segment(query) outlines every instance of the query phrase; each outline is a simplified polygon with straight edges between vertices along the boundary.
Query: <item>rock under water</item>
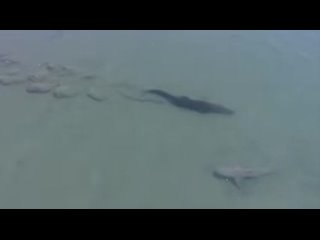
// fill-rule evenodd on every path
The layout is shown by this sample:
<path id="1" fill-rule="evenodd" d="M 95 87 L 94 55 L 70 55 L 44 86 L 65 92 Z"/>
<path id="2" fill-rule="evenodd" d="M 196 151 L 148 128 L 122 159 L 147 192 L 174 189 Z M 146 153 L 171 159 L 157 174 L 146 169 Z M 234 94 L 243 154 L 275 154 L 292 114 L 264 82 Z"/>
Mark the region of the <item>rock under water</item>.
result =
<path id="1" fill-rule="evenodd" d="M 53 88 L 57 87 L 57 84 L 46 82 L 37 82 L 35 83 L 29 83 L 26 87 L 26 92 L 31 93 L 46 93 L 50 92 Z"/>
<path id="2" fill-rule="evenodd" d="M 74 88 L 70 86 L 66 85 L 60 85 L 54 89 L 52 93 L 54 97 L 59 99 L 66 98 L 71 98 L 77 96 L 79 92 Z"/>

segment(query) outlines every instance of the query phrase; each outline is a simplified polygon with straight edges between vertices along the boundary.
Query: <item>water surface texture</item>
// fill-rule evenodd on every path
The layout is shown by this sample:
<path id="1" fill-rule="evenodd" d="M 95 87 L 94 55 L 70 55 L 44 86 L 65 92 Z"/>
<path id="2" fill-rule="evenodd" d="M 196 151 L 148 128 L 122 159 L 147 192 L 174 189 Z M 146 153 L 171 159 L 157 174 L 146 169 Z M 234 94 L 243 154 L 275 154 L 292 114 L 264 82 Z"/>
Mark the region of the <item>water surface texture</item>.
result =
<path id="1" fill-rule="evenodd" d="M 320 31 L 74 31 L 0 31 L 0 109 L 1 113 L 0 138 L 0 208 L 320 208 L 320 202 L 320 93 Z M 159 89 L 175 95 L 222 105 L 234 111 L 233 115 L 211 114 L 202 114 L 177 107 L 156 96 L 145 96 L 140 92 L 147 89 Z M 215 177 L 213 173 L 219 167 L 227 168 L 240 167 L 255 169 L 272 169 L 274 173 L 267 176 L 243 180 L 240 189 L 226 179 Z"/>

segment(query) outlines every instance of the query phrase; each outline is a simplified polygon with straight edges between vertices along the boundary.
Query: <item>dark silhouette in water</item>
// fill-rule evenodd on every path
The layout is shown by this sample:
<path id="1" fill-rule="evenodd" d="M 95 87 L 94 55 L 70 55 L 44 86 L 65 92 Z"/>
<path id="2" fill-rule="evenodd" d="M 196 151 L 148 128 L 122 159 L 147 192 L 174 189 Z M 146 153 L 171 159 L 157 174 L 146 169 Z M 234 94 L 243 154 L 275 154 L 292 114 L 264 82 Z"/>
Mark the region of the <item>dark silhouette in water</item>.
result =
<path id="1" fill-rule="evenodd" d="M 274 173 L 274 171 L 273 170 L 264 168 L 260 169 L 251 168 L 238 166 L 231 166 L 229 167 L 222 167 L 216 168 L 213 172 L 213 176 L 219 179 L 222 179 L 230 181 L 233 184 L 239 189 L 241 189 L 242 183 L 244 180 L 249 179 L 254 179 L 259 178 L 263 176 L 269 175 Z"/>
<path id="2" fill-rule="evenodd" d="M 216 113 L 228 115 L 234 114 L 234 111 L 227 108 L 221 105 L 211 103 L 199 100 L 194 100 L 189 98 L 185 96 L 175 96 L 168 93 L 162 90 L 154 89 L 151 89 L 143 91 L 146 93 L 157 95 L 167 100 L 168 102 L 177 107 L 188 109 L 202 114 L 211 113 Z"/>

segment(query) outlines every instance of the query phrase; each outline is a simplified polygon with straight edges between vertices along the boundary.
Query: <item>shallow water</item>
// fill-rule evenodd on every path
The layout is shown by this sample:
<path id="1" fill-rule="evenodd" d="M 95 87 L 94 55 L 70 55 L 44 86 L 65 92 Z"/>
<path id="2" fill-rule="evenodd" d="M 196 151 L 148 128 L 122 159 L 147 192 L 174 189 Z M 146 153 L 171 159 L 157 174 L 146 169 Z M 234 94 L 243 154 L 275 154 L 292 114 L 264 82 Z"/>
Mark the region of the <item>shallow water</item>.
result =
<path id="1" fill-rule="evenodd" d="M 61 31 L 0 31 L 0 54 L 6 54 L 26 65 L 23 71 L 32 72 L 40 64 L 47 62 L 74 68 L 82 74 L 95 75 L 97 79 L 78 80 L 78 77 L 67 77 L 68 86 L 75 86 L 79 93 L 76 97 L 58 99 L 49 94 L 31 94 L 26 92 L 24 84 L 0 86 L 1 131 L 0 140 L 0 208 L 320 208 L 320 169 L 319 150 L 320 131 L 317 126 L 320 118 L 320 96 L 318 92 L 320 85 L 320 31 Z M 155 88 L 162 89 L 177 95 L 183 95 L 225 105 L 236 112 L 233 116 L 202 115 L 166 104 L 131 101 L 118 94 L 115 88 L 117 84 L 121 86 L 135 86 L 128 90 Z M 266 167 L 275 169 L 275 175 L 246 181 L 242 192 L 228 182 L 213 177 L 212 172 L 215 167 L 237 165 L 256 168 Z M 102 101 L 94 101 L 86 96 L 85 91 L 93 86 L 103 90 L 108 99 Z"/>

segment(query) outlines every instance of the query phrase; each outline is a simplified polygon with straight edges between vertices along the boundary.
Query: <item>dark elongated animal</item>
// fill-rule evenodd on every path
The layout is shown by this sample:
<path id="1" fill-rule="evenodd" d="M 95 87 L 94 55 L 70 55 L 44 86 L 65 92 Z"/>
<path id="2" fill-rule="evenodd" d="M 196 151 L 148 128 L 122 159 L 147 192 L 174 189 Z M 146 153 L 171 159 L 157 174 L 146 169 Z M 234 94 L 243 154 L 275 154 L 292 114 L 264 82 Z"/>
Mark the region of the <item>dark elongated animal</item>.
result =
<path id="1" fill-rule="evenodd" d="M 177 107 L 186 109 L 197 112 L 202 114 L 215 113 L 223 114 L 228 115 L 234 114 L 234 111 L 225 107 L 221 105 L 216 104 L 200 100 L 195 100 L 185 96 L 175 96 L 169 93 L 162 90 L 154 89 L 150 89 L 148 90 L 144 90 L 145 93 L 153 94 L 161 97 L 171 104 Z"/>
<path id="2" fill-rule="evenodd" d="M 222 179 L 228 180 L 238 188 L 241 189 L 242 183 L 245 179 L 253 179 L 257 178 L 274 173 L 274 171 L 270 169 L 259 169 L 251 168 L 236 166 L 233 166 L 229 167 L 224 167 L 216 168 L 213 172 L 213 176 L 217 178 Z"/>

